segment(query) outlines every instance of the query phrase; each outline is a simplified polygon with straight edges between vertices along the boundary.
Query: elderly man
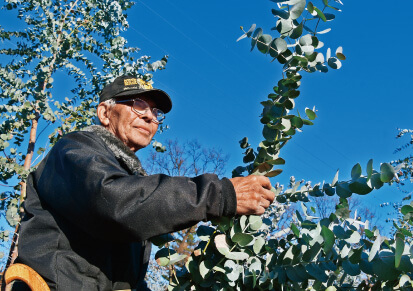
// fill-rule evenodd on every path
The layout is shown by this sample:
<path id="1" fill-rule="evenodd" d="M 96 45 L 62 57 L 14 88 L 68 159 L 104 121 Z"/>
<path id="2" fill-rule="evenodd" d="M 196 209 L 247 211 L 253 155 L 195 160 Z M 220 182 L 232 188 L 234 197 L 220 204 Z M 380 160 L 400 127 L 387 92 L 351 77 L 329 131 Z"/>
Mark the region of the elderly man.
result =
<path id="1" fill-rule="evenodd" d="M 223 216 L 233 216 L 237 214 L 262 214 L 274 198 L 268 178 L 253 176 L 220 180 L 216 175 L 206 174 L 192 178 L 182 177 L 170 177 L 163 174 L 147 176 L 134 152 L 149 145 L 165 115 L 172 109 L 171 99 L 165 92 L 153 88 L 140 79 L 128 76 L 121 76 L 103 89 L 97 109 L 97 114 L 100 124 L 64 136 L 52 149 L 36 170 L 29 176 L 27 186 L 26 215 L 21 226 L 18 262 L 26 264 L 36 270 L 45 280 L 52 290 L 102 290 L 147 289 L 144 279 L 150 254 L 150 238 L 159 235 L 187 228 L 201 221 Z"/>

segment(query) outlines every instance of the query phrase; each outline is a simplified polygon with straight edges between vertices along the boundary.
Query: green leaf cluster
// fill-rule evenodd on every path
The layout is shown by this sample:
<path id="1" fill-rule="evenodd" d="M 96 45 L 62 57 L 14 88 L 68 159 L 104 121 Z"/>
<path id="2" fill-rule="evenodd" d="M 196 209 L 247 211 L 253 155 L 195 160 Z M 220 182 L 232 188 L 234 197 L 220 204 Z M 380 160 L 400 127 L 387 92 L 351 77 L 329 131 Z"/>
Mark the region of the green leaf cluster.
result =
<path id="1" fill-rule="evenodd" d="M 365 195 L 397 179 L 396 170 L 388 163 L 381 164 L 379 171 L 373 169 L 373 161 L 369 160 L 363 173 L 362 165 L 357 164 L 351 169 L 351 180 L 340 180 L 338 170 L 330 184 L 325 182 L 314 185 L 293 181 L 287 190 L 277 184 L 272 190 L 276 195 L 276 206 L 301 202 L 304 215 L 297 211 L 289 228 L 279 232 L 274 232 L 274 226 L 277 222 L 276 215 L 271 215 L 271 211 L 262 217 L 252 216 L 243 216 L 233 219 L 223 218 L 214 222 L 215 227 L 199 228 L 198 235 L 202 241 L 179 274 L 172 281 L 168 290 L 344 290 L 388 290 L 400 287 L 412 288 L 413 266 L 411 232 L 401 227 L 392 239 L 383 237 L 376 228 L 371 228 L 368 221 L 362 222 L 357 215 L 350 217 L 348 198 L 354 194 Z M 272 30 L 279 33 L 275 38 L 254 24 L 239 39 L 251 38 L 251 48 L 269 56 L 283 66 L 283 75 L 265 101 L 261 102 L 263 109 L 261 117 L 263 139 L 255 150 L 246 136 L 240 142 L 240 147 L 244 150 L 243 165 L 234 169 L 233 176 L 252 174 L 274 177 L 282 172 L 274 167 L 285 164 L 285 159 L 280 157 L 280 150 L 299 132 L 307 125 L 312 125 L 317 116 L 317 111 L 314 107 L 301 110 L 304 114 L 292 112 L 300 95 L 301 72 L 328 72 L 329 68 L 339 69 L 346 58 L 340 46 L 333 57 L 329 47 L 324 54 L 320 50 L 324 45 L 318 37 L 329 32 L 329 27 L 319 31 L 320 27 L 335 19 L 335 13 L 341 10 L 335 6 L 343 4 L 340 0 L 325 0 L 308 3 L 304 0 L 281 1 L 271 0 L 278 6 L 271 11 L 277 21 Z M 326 195 L 330 196 L 337 195 L 340 199 L 335 212 L 325 219 L 320 219 L 309 214 L 305 203 Z M 402 209 L 406 222 L 410 223 L 413 216 L 413 204 Z M 358 280 L 364 274 L 368 280 Z"/>
<path id="2" fill-rule="evenodd" d="M 0 51 L 3 61 L 0 67 L 0 179 L 3 189 L 14 190 L 1 192 L 6 210 L 6 219 L 10 225 L 15 225 L 19 220 L 19 207 L 25 196 L 25 181 L 27 176 L 36 166 L 58 139 L 66 133 L 83 128 L 94 123 L 98 95 L 104 85 L 123 74 L 129 74 L 151 82 L 153 72 L 164 68 L 167 62 L 167 55 L 152 63 L 149 56 L 140 55 L 138 47 L 130 47 L 121 33 L 128 28 L 127 11 L 134 4 L 129 1 L 92 1 L 31 0 L 27 1 L 6 1 L 1 4 L 2 13 L 16 13 L 19 22 L 18 29 L 10 31 L 0 27 Z M 46 145 L 39 146 L 37 141 L 44 133 L 50 140 Z M 65 82 L 70 89 L 66 93 L 55 83 Z"/>

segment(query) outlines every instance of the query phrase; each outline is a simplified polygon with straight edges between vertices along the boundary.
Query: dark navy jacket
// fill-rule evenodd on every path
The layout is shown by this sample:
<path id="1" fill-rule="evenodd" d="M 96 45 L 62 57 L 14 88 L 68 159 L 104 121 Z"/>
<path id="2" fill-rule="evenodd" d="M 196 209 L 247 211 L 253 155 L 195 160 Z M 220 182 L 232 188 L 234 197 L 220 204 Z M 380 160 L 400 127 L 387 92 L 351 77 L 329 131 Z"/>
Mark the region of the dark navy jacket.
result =
<path id="1" fill-rule="evenodd" d="M 187 228 L 201 221 L 223 216 L 234 216 L 236 209 L 236 196 L 231 182 L 225 178 L 221 180 L 215 175 L 205 174 L 194 178 L 180 177 L 170 177 L 162 174 L 146 176 L 136 156 L 114 136 L 100 126 L 94 126 L 88 131 L 71 133 L 59 140 L 39 166 L 37 170 L 30 174 L 27 183 L 27 198 L 25 202 L 25 216 L 22 222 L 19 241 L 19 256 L 16 262 L 24 263 L 36 270 L 46 281 L 52 290 L 87 290 L 146 289 L 144 280 L 150 253 L 150 244 L 147 240 L 155 236 Z"/>

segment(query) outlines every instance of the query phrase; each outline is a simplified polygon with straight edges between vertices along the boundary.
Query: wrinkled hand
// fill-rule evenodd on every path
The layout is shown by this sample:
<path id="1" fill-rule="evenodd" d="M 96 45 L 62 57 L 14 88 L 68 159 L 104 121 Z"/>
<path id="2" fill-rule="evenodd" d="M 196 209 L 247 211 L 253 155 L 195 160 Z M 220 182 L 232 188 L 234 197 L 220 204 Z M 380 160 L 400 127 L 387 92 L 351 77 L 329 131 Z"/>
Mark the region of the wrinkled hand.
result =
<path id="1" fill-rule="evenodd" d="M 275 194 L 270 190 L 272 187 L 268 177 L 262 176 L 251 175 L 246 177 L 239 177 L 230 179 L 235 189 L 237 201 L 237 214 L 244 215 L 262 215 L 267 207 L 268 208 L 275 198 Z"/>

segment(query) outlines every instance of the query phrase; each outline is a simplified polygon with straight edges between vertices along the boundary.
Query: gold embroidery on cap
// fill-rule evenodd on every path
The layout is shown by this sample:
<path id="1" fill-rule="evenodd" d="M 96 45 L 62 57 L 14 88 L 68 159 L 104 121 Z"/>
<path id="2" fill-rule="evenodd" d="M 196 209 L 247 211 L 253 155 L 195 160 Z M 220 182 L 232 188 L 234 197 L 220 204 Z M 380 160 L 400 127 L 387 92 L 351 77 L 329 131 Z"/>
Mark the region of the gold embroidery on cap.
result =
<path id="1" fill-rule="evenodd" d="M 138 85 L 138 88 L 141 89 L 153 89 L 152 85 L 149 83 L 141 79 L 132 78 L 130 79 L 125 79 L 124 81 L 124 85 L 127 86 Z M 128 87 L 130 88 L 124 88 L 127 89 L 132 89 L 132 88 Z"/>
<path id="2" fill-rule="evenodd" d="M 149 83 L 141 79 L 137 79 L 139 84 L 140 88 L 145 89 L 153 89 L 152 85 Z"/>
<path id="3" fill-rule="evenodd" d="M 129 79 L 125 79 L 124 81 L 124 85 L 127 86 L 133 85 L 137 85 L 137 79 L 133 78 Z"/>

